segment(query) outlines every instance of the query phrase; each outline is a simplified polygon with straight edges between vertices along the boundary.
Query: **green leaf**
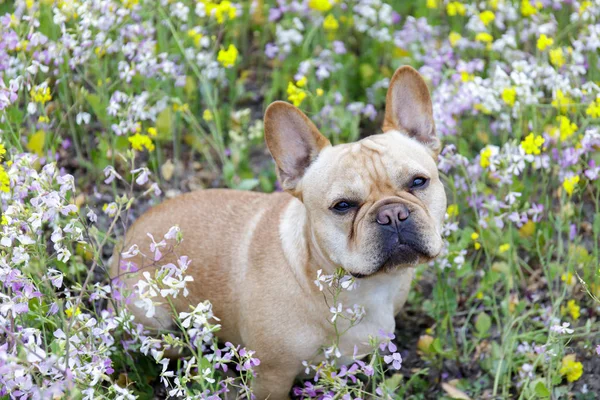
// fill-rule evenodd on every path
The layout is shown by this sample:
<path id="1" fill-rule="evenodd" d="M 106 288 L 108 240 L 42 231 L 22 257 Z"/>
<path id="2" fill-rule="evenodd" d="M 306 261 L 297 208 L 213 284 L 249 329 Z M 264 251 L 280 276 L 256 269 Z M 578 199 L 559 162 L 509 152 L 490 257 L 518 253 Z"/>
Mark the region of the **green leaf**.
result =
<path id="1" fill-rule="evenodd" d="M 244 179 L 238 184 L 234 187 L 238 190 L 251 190 L 258 186 L 260 180 L 256 179 Z"/>
<path id="2" fill-rule="evenodd" d="M 594 214 L 593 231 L 593 232 L 596 237 L 600 235 L 600 214 L 596 214 L 595 216 Z"/>
<path id="3" fill-rule="evenodd" d="M 481 312 L 477 317 L 477 319 L 475 325 L 477 331 L 480 336 L 487 334 L 491 327 L 491 319 L 485 312 Z"/>
<path id="4" fill-rule="evenodd" d="M 10 107 L 6 109 L 6 112 L 8 116 L 8 121 L 13 124 L 19 125 L 23 122 L 24 112 L 22 111 L 17 107 Z"/>
<path id="5" fill-rule="evenodd" d="M 88 93 L 86 96 L 87 101 L 90 105 L 92 109 L 94 114 L 97 118 L 105 127 L 108 126 L 108 118 L 106 110 L 108 105 L 104 103 L 98 95 Z"/>
<path id="6" fill-rule="evenodd" d="M 263 174 L 264 175 L 260 175 L 259 179 L 260 183 L 260 186 L 263 192 L 269 193 L 273 191 L 274 189 L 274 185 L 270 178 L 267 176 Z"/>
<path id="7" fill-rule="evenodd" d="M 403 379 L 403 375 L 399 373 L 396 373 L 384 381 L 384 386 L 389 389 L 389 390 L 394 391 L 398 388 Z"/>
<path id="8" fill-rule="evenodd" d="M 235 166 L 230 162 L 226 162 L 223 166 L 223 178 L 227 184 L 230 184 L 232 180 L 235 175 Z"/>
<path id="9" fill-rule="evenodd" d="M 198 92 L 198 86 L 195 79 L 191 76 L 187 76 L 186 79 L 184 89 L 188 101 L 191 99 L 195 99 L 196 95 Z"/>
<path id="10" fill-rule="evenodd" d="M 171 108 L 167 107 L 162 111 L 158 114 L 156 122 L 157 135 L 157 139 L 162 140 L 171 140 L 172 136 L 173 113 Z"/>
<path id="11" fill-rule="evenodd" d="M 434 350 L 434 352 L 438 354 L 442 354 L 444 353 L 440 338 L 435 338 L 433 342 L 431 343 L 430 348 L 430 349 Z"/>
<path id="12" fill-rule="evenodd" d="M 537 396 L 545 398 L 550 396 L 551 392 L 549 390 L 542 381 L 538 381 L 535 385 L 534 389 L 535 393 Z"/>

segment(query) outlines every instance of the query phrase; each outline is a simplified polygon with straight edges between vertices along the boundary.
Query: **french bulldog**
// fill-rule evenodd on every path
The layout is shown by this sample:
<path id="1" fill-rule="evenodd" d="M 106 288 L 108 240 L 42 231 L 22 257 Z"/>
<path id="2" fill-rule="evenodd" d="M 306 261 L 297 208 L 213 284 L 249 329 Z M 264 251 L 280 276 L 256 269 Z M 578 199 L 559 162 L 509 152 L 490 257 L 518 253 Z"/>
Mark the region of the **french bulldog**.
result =
<path id="1" fill-rule="evenodd" d="M 190 312 L 190 307 L 208 299 L 222 326 L 218 338 L 253 349 L 260 360 L 252 390 L 257 399 L 287 399 L 295 378 L 303 371 L 302 360 L 312 360 L 322 347 L 331 344 L 335 334 L 330 323 L 331 313 L 323 294 L 314 283 L 318 270 L 331 275 L 340 267 L 358 280 L 358 288 L 343 292 L 340 301 L 345 305 L 361 304 L 366 312 L 361 322 L 347 331 L 338 343 L 342 358 L 351 361 L 355 344 L 363 355 L 369 351 L 369 335 L 376 336 L 380 330 L 394 332 L 395 317 L 407 299 L 415 266 L 433 260 L 442 250 L 441 228 L 446 209 L 446 195 L 435 164 L 441 143 L 436 136 L 429 91 L 422 77 L 413 67 L 403 66 L 392 76 L 387 94 L 383 131 L 353 143 L 332 146 L 305 114 L 287 102 L 275 101 L 266 110 L 264 121 L 266 143 L 275 162 L 282 192 L 269 194 L 221 189 L 194 191 L 164 202 L 145 213 L 128 230 L 124 243 L 134 243 L 145 249 L 150 243 L 148 235 L 161 236 L 173 225 L 179 225 L 184 239 L 176 251 L 192 260 L 188 271 L 193 277 L 187 297 L 179 296 L 173 301 L 177 312 Z M 159 306 L 153 319 L 131 303 L 130 310 L 147 328 L 164 329 L 173 325 L 170 310 L 165 306 Z M 131 289 L 141 277 L 138 273 L 123 275 L 115 261 L 112 267 L 112 276 L 122 275 L 125 284 Z M 174 255 L 166 255 L 160 263 L 176 262 Z M 143 264 L 139 256 L 128 261 Z"/>

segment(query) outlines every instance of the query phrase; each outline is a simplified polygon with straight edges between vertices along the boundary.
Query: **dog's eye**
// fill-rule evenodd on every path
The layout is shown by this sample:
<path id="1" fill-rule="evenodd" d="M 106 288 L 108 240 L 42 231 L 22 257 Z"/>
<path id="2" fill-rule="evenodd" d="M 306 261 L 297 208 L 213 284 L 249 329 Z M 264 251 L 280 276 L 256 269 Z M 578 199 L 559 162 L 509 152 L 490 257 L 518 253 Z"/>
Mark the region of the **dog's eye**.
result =
<path id="1" fill-rule="evenodd" d="M 349 201 L 338 201 L 333 207 L 334 210 L 340 212 L 345 212 L 349 210 L 355 206 L 355 204 Z"/>
<path id="2" fill-rule="evenodd" d="M 414 179 L 412 183 L 411 188 L 417 188 L 422 187 L 427 183 L 427 179 L 422 177 L 418 177 Z"/>

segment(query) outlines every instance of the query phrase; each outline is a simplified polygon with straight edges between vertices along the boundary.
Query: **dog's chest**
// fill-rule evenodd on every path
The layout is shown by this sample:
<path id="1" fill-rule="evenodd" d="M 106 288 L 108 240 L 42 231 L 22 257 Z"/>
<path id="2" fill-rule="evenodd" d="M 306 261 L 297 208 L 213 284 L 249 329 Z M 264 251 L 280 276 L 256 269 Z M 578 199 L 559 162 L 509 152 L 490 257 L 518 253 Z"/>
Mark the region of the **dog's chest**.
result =
<path id="1" fill-rule="evenodd" d="M 346 364 L 351 363 L 354 354 L 363 356 L 371 352 L 370 337 L 380 338 L 381 333 L 394 333 L 395 327 L 395 315 L 400 311 L 406 300 L 414 272 L 412 268 L 389 274 L 385 274 L 375 279 L 361 281 L 355 292 L 348 292 L 344 299 L 344 308 L 350 308 L 355 304 L 364 307 L 365 315 L 358 324 L 352 327 L 340 337 L 339 348 L 342 355 L 341 362 Z"/>
<path id="2" fill-rule="evenodd" d="M 378 338 L 381 332 L 394 332 L 395 328 L 395 316 L 393 310 L 393 305 L 389 304 L 378 308 L 368 307 L 365 315 L 358 325 L 351 327 L 345 334 L 340 337 L 339 348 L 342 355 L 341 363 L 346 364 L 352 363 L 355 353 L 359 358 L 371 352 L 370 337 Z"/>

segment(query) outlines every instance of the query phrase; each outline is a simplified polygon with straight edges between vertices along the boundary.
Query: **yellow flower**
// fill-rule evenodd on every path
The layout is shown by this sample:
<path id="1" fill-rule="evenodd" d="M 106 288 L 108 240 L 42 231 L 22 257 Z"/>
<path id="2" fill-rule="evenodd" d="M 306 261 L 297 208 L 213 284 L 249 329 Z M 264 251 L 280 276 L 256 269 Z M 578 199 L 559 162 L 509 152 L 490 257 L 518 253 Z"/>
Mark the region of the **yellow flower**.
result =
<path id="1" fill-rule="evenodd" d="M 520 228 L 519 229 L 519 234 L 523 237 L 531 237 L 535 232 L 535 224 L 533 221 L 529 220 Z"/>
<path id="2" fill-rule="evenodd" d="M 541 34 L 537 41 L 537 48 L 541 51 L 543 51 L 548 47 L 553 45 L 554 41 L 553 39 L 544 34 Z"/>
<path id="3" fill-rule="evenodd" d="M 231 20 L 236 17 L 236 10 L 232 3 L 227 0 L 225 0 L 213 7 L 215 11 L 214 15 L 218 23 L 221 24 L 224 22 L 226 16 Z M 211 10 L 212 13 L 212 7 Z M 207 11 L 208 13 L 208 8 Z"/>
<path id="4" fill-rule="evenodd" d="M 306 86 L 307 82 L 307 79 L 304 75 L 300 80 L 296 81 L 296 86 L 300 87 L 301 88 Z"/>
<path id="5" fill-rule="evenodd" d="M 3 144 L 1 142 L 0 145 L 0 161 L 2 161 L 4 157 L 5 153 L 6 155 L 6 150 Z"/>
<path id="6" fill-rule="evenodd" d="M 478 293 L 477 291 L 476 298 L 480 300 L 483 299 L 484 296 L 482 292 L 480 290 Z"/>
<path id="7" fill-rule="evenodd" d="M 74 310 L 73 311 L 73 307 L 71 307 L 65 310 L 65 314 L 70 318 L 74 315 L 77 316 L 81 314 L 81 311 L 79 307 L 78 307 Z"/>
<path id="8" fill-rule="evenodd" d="M 596 100 L 589 105 L 586 110 L 586 115 L 588 115 L 593 118 L 600 118 L 600 97 L 597 97 Z"/>
<path id="9" fill-rule="evenodd" d="M 461 79 L 463 82 L 467 82 L 473 80 L 474 76 L 474 75 L 467 73 L 469 72 L 463 71 L 461 73 Z"/>
<path id="10" fill-rule="evenodd" d="M 521 5 L 521 14 L 526 17 L 532 16 L 533 15 L 537 13 L 537 9 L 533 6 L 529 0 L 522 0 Z"/>
<path id="11" fill-rule="evenodd" d="M 94 53 L 100 58 L 101 58 L 106 54 L 106 50 L 101 47 L 97 47 L 94 49 Z"/>
<path id="12" fill-rule="evenodd" d="M 478 233 L 477 232 L 473 232 L 471 235 L 471 238 L 474 242 L 474 246 L 475 250 L 479 250 L 481 248 L 481 244 L 477 241 L 479 238 L 480 237 Z"/>
<path id="13" fill-rule="evenodd" d="M 561 307 L 561 313 L 564 317 L 564 315 L 569 314 L 574 320 L 578 320 L 580 316 L 580 307 L 576 304 L 575 300 L 569 300 L 566 307 Z"/>
<path id="14" fill-rule="evenodd" d="M 122 2 L 125 7 L 129 9 L 133 9 L 137 4 L 138 6 L 139 0 L 123 0 Z M 59 3 L 60 5 L 60 2 Z"/>
<path id="15" fill-rule="evenodd" d="M 3 166 L 0 165 L 0 192 L 4 192 L 8 193 L 10 188 L 10 180 L 8 174 L 3 167 Z"/>
<path id="16" fill-rule="evenodd" d="M 580 6 L 579 13 L 581 15 L 590 7 L 592 6 L 592 2 L 590 1 L 583 1 Z"/>
<path id="17" fill-rule="evenodd" d="M 49 122 L 49 118 L 45 116 L 41 116 L 38 118 L 38 122 L 41 123 L 47 123 Z"/>
<path id="18" fill-rule="evenodd" d="M 481 32 L 477 34 L 475 38 L 476 40 L 485 43 L 491 43 L 493 40 L 493 36 L 490 34 L 486 32 Z"/>
<path id="19" fill-rule="evenodd" d="M 195 29 L 191 29 L 187 31 L 188 37 L 192 38 L 193 41 L 195 46 L 198 47 L 200 46 L 201 39 L 203 38 L 203 34 L 199 32 L 198 33 Z"/>
<path id="20" fill-rule="evenodd" d="M 457 216 L 459 212 L 459 208 L 457 204 L 449 204 L 447 208 L 447 214 L 451 217 Z"/>
<path id="21" fill-rule="evenodd" d="M 486 10 L 479 15 L 480 19 L 483 23 L 486 26 L 495 20 L 495 15 L 492 11 Z"/>
<path id="22" fill-rule="evenodd" d="M 157 129 L 154 127 L 149 127 L 147 130 L 148 134 L 153 137 L 157 136 Z"/>
<path id="23" fill-rule="evenodd" d="M 143 151 L 145 147 L 149 151 L 154 151 L 155 147 L 151 140 L 149 136 L 137 133 L 134 135 L 129 137 L 128 139 L 133 149 L 139 151 Z"/>
<path id="24" fill-rule="evenodd" d="M 321 88 L 317 88 L 316 91 L 317 96 L 319 96 L 319 97 L 323 95 L 324 94 L 324 90 Z"/>
<path id="25" fill-rule="evenodd" d="M 499 253 L 503 253 L 509 251 L 510 249 L 510 244 L 506 243 L 499 246 Z"/>
<path id="26" fill-rule="evenodd" d="M 544 144 L 545 140 L 542 136 L 531 133 L 521 142 L 521 146 L 527 155 L 528 154 L 538 155 L 541 153 L 540 148 Z"/>
<path id="27" fill-rule="evenodd" d="M 505 103 L 512 107 L 514 106 L 516 99 L 516 89 L 513 87 L 509 88 L 505 88 L 502 93 L 502 98 Z"/>
<path id="28" fill-rule="evenodd" d="M 236 47 L 232 44 L 230 44 L 227 50 L 221 49 L 218 54 L 217 61 L 221 63 L 225 68 L 231 68 L 235 63 L 239 53 Z"/>
<path id="29" fill-rule="evenodd" d="M 310 8 L 322 12 L 326 12 L 330 10 L 333 6 L 331 2 L 328 0 L 309 0 L 308 4 Z"/>
<path id="30" fill-rule="evenodd" d="M 578 127 L 576 124 L 571 122 L 568 117 L 564 116 L 559 116 L 558 115 L 557 120 L 559 123 L 560 139 L 564 141 L 565 140 L 570 137 L 577 131 Z"/>
<path id="31" fill-rule="evenodd" d="M 289 82 L 287 90 L 288 98 L 288 100 L 292 102 L 294 106 L 299 107 L 307 95 L 305 91 L 297 87 L 293 82 Z"/>
<path id="32" fill-rule="evenodd" d="M 583 366 L 581 362 L 577 362 L 575 354 L 571 354 L 564 357 L 561 362 L 561 367 L 559 371 L 560 375 L 566 376 L 568 381 L 571 382 L 577 381 L 583 374 Z"/>
<path id="33" fill-rule="evenodd" d="M 449 36 L 449 40 L 452 47 L 454 47 L 462 37 L 459 33 L 455 32 L 451 32 Z"/>
<path id="34" fill-rule="evenodd" d="M 30 95 L 32 99 L 34 102 L 44 104 L 52 99 L 51 92 L 50 94 L 50 89 L 47 87 L 38 87 L 30 90 Z"/>
<path id="35" fill-rule="evenodd" d="M 490 115 L 491 113 L 492 112 L 480 103 L 475 103 L 473 107 L 474 109 L 482 112 L 487 115 Z"/>
<path id="36" fill-rule="evenodd" d="M 339 28 L 339 24 L 335 17 L 331 14 L 329 14 L 325 19 L 323 22 L 323 26 L 325 30 L 330 31 L 335 31 Z"/>
<path id="37" fill-rule="evenodd" d="M 0 225 L 6 226 L 7 224 L 8 226 L 8 220 L 5 215 L 2 215 L 0 219 Z M 1 191 L 1 187 L 0 189 Z"/>
<path id="38" fill-rule="evenodd" d="M 46 134 L 44 130 L 39 130 L 31 135 L 27 144 L 26 147 L 29 151 L 35 153 L 41 157 L 43 154 L 44 147 Z"/>
<path id="39" fill-rule="evenodd" d="M 565 63 L 566 62 L 564 57 L 562 48 L 557 48 L 549 51 L 550 61 L 552 64 L 559 68 L 561 68 Z"/>
<path id="40" fill-rule="evenodd" d="M 437 0 L 427 0 L 426 3 L 426 7 L 430 9 L 433 9 L 437 8 L 438 4 L 437 5 Z"/>
<path id="41" fill-rule="evenodd" d="M 420 337 L 417 343 L 417 349 L 422 353 L 423 353 L 427 354 L 431 352 L 431 344 L 433 343 L 434 339 L 433 337 L 428 334 L 420 336 Z"/>
<path id="42" fill-rule="evenodd" d="M 16 44 L 15 49 L 17 51 L 22 51 L 20 50 L 27 51 L 27 49 L 29 42 L 28 40 L 22 40 L 22 41 Z"/>
<path id="43" fill-rule="evenodd" d="M 561 281 L 565 282 L 566 284 L 570 286 L 574 284 L 575 282 L 574 275 L 570 272 L 566 272 L 568 273 L 563 273 L 561 276 Z"/>
<path id="44" fill-rule="evenodd" d="M 446 10 L 448 15 L 451 16 L 459 15 L 463 16 L 466 14 L 466 10 L 465 5 L 457 1 L 452 1 L 447 4 Z"/>
<path id="45" fill-rule="evenodd" d="M 490 160 L 490 159 L 492 155 L 492 150 L 490 147 L 486 147 L 481 151 L 480 158 L 480 165 L 482 168 L 486 168 L 490 166 L 491 165 Z"/>
<path id="46" fill-rule="evenodd" d="M 556 108 L 559 112 L 564 113 L 568 111 L 571 107 L 569 106 L 573 103 L 569 96 L 564 94 L 562 90 L 561 91 L 560 89 L 556 91 L 555 99 L 551 102 L 552 106 Z"/>
<path id="47" fill-rule="evenodd" d="M 180 105 L 176 103 L 174 103 L 173 106 L 173 110 L 177 112 L 178 111 L 185 112 L 189 111 L 189 105 L 186 103 Z"/>
<path id="48" fill-rule="evenodd" d="M 213 114 L 209 109 L 205 109 L 203 113 L 203 119 L 208 122 L 212 121 L 214 118 L 213 119 Z"/>
<path id="49" fill-rule="evenodd" d="M 563 187 L 569 196 L 571 196 L 580 180 L 580 177 L 577 175 L 567 178 L 563 181 Z"/>

